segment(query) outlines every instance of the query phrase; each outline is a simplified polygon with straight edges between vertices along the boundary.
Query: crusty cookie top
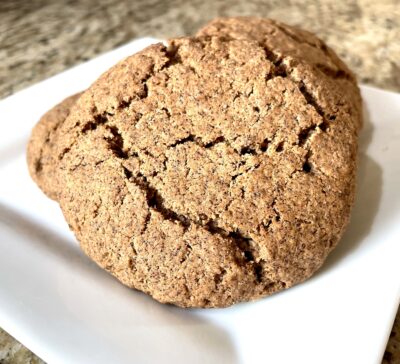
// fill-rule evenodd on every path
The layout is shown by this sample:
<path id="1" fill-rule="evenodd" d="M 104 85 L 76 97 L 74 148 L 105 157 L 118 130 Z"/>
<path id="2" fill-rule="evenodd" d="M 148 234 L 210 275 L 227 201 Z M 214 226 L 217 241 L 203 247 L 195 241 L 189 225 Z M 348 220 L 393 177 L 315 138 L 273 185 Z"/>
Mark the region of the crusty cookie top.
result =
<path id="1" fill-rule="evenodd" d="M 223 306 L 265 295 L 304 280 L 318 268 L 339 238 L 347 222 L 353 198 L 357 132 L 360 125 L 360 101 L 357 86 L 351 73 L 323 43 L 308 34 L 268 20 L 262 28 L 240 20 L 218 20 L 202 30 L 199 37 L 170 40 L 168 47 L 161 44 L 153 45 L 119 63 L 104 74 L 80 97 L 58 134 L 57 155 L 63 188 L 59 193 L 61 206 L 68 221 L 87 253 L 126 284 L 148 292 L 161 301 L 186 306 Z"/>

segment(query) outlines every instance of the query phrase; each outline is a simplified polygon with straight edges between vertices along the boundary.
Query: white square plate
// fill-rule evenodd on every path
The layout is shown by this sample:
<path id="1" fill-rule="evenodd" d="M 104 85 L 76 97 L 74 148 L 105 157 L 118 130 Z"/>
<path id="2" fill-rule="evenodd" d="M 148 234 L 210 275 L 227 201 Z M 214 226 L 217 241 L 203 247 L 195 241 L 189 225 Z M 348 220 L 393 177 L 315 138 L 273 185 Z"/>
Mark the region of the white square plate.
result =
<path id="1" fill-rule="evenodd" d="M 362 86 L 366 119 L 360 142 L 360 162 L 357 200 L 350 225 L 338 248 L 333 252 L 320 272 L 306 283 L 257 302 L 241 304 L 225 309 L 201 310 L 185 310 L 160 304 L 143 294 L 124 287 L 82 254 L 56 203 L 46 198 L 29 178 L 25 161 L 25 146 L 31 129 L 43 113 L 65 97 L 84 89 L 116 61 L 141 49 L 156 40 L 147 38 L 138 40 L 18 93 L 0 102 L 1 127 L 0 142 L 0 325 L 48 363 L 255 363 L 380 363 L 400 299 L 400 201 L 399 197 L 400 169 L 400 95 Z"/>

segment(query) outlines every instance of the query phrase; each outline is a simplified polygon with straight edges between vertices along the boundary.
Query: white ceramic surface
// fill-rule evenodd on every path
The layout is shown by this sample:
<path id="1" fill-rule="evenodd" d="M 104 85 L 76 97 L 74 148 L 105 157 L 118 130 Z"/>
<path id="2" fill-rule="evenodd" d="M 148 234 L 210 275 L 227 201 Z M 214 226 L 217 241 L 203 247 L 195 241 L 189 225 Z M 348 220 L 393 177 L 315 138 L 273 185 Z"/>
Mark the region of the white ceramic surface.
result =
<path id="1" fill-rule="evenodd" d="M 0 325 L 46 361 L 50 363 L 256 363 L 379 363 L 398 307 L 400 294 L 400 202 L 399 195 L 400 171 L 400 95 L 362 86 L 366 119 L 361 141 L 358 194 L 350 225 L 338 248 L 333 252 L 320 272 L 306 283 L 257 302 L 242 304 L 226 309 L 204 310 L 185 310 L 160 304 L 143 294 L 124 287 L 82 254 L 56 203 L 46 198 L 29 178 L 25 162 L 25 145 L 32 127 L 44 112 L 65 97 L 85 88 L 103 71 L 123 57 L 135 52 L 155 40 L 141 39 L 27 89 L 0 102 L 1 131 L 0 136 Z"/>

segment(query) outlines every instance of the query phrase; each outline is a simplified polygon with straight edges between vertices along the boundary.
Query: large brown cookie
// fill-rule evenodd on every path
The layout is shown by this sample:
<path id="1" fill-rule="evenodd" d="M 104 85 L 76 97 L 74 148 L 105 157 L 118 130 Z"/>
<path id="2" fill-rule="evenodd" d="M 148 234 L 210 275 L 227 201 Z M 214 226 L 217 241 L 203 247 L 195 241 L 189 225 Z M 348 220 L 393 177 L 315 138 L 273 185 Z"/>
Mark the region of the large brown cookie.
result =
<path id="1" fill-rule="evenodd" d="M 69 114 L 71 108 L 81 94 L 76 94 L 65 99 L 46 113 L 42 117 L 33 129 L 31 135 L 27 148 L 27 161 L 30 174 L 32 178 L 46 195 L 51 198 L 56 200 L 58 187 L 56 187 L 57 181 L 55 173 L 58 164 L 56 158 L 56 153 L 54 150 L 54 137 L 59 127 L 65 120 Z"/>
<path id="2" fill-rule="evenodd" d="M 360 95 L 358 87 L 354 87 L 356 83 L 356 78 L 342 60 L 321 40 L 313 34 L 309 32 L 296 27 L 292 27 L 275 20 L 252 17 L 233 17 L 229 18 L 217 18 L 207 24 L 197 32 L 198 36 L 217 36 L 235 39 L 247 39 L 256 41 L 265 51 L 267 56 L 282 71 L 284 67 L 289 73 L 285 77 L 291 77 L 298 82 L 302 82 L 300 86 L 308 82 L 314 86 L 315 96 L 321 107 L 329 109 L 334 107 L 334 100 L 327 95 L 317 94 L 320 90 L 317 88 L 320 80 L 330 81 L 334 79 L 337 83 L 341 84 L 342 92 L 346 93 L 345 97 L 352 103 L 354 113 L 360 112 Z M 362 121 L 361 115 L 356 115 L 360 128 Z M 353 87 L 346 87 L 351 82 Z"/>
<path id="3" fill-rule="evenodd" d="M 170 40 L 168 48 L 161 44 L 154 45 L 120 62 L 103 75 L 79 98 L 54 138 L 58 190 L 56 196 L 68 222 L 87 254 L 126 285 L 144 291 L 160 301 L 187 307 L 220 307 L 265 296 L 305 280 L 317 270 L 337 243 L 348 221 L 354 197 L 357 137 L 361 122 L 359 92 L 354 78 L 348 70 L 323 43 L 307 33 L 271 21 L 248 19 L 216 20 L 201 31 L 198 37 Z"/>

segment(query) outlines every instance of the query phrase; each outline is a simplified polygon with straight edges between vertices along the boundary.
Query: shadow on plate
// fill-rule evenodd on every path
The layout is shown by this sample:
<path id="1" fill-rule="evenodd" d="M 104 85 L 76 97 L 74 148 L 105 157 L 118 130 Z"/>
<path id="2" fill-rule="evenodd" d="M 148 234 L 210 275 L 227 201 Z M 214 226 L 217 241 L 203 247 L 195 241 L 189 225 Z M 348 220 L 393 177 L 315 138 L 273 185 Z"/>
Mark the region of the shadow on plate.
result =
<path id="1" fill-rule="evenodd" d="M 17 234 L 13 243 L 34 247 L 35 251 L 43 251 L 45 255 L 50 253 L 56 267 L 55 271 L 45 275 L 46 268 L 43 268 L 43 282 L 32 282 L 38 290 L 37 295 L 42 296 L 40 307 L 35 309 L 39 312 L 47 309 L 42 305 L 49 305 L 49 313 L 56 304 L 60 325 L 66 320 L 71 331 L 69 338 L 62 348 L 53 348 L 66 353 L 85 347 L 86 339 L 89 351 L 93 343 L 101 348 L 97 362 L 104 363 L 108 360 L 123 361 L 129 356 L 149 362 L 161 362 L 163 357 L 172 362 L 211 363 L 238 363 L 235 348 L 227 332 L 213 323 L 189 311 L 158 303 L 145 294 L 123 286 L 114 278 L 98 267 L 83 254 L 73 240 L 65 238 L 18 212 L 0 204 L 0 221 Z M 52 335 L 60 335 L 60 339 L 53 342 L 60 342 L 65 333 L 60 334 L 57 320 L 50 320 L 46 331 Z M 32 332 L 37 336 L 44 333 L 39 328 L 31 327 Z M 47 262 L 34 262 L 36 267 Z M 26 302 L 30 301 L 32 297 L 25 297 Z M 35 312 L 34 305 L 30 311 Z"/>
<path id="2" fill-rule="evenodd" d="M 350 223 L 337 247 L 328 257 L 318 274 L 322 273 L 330 269 L 346 256 L 350 254 L 360 246 L 370 231 L 379 208 L 382 191 L 382 168 L 369 156 L 366 153 L 368 146 L 371 141 L 373 133 L 373 127 L 369 119 L 369 114 L 364 103 L 363 114 L 364 112 L 364 125 L 360 135 L 359 146 L 359 162 L 357 176 L 357 186 L 355 203 L 352 210 Z"/>

